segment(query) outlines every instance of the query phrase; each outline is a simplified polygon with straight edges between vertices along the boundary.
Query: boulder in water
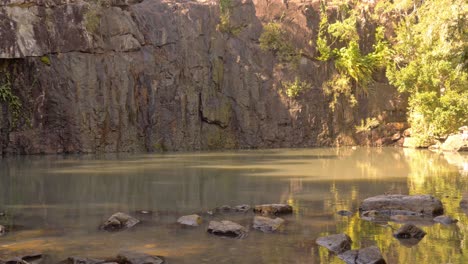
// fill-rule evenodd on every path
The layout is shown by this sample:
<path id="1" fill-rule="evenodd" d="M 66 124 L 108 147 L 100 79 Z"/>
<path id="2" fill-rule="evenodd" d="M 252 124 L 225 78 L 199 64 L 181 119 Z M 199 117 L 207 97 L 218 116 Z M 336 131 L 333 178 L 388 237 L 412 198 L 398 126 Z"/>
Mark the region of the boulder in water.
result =
<path id="1" fill-rule="evenodd" d="M 261 205 L 256 205 L 253 210 L 256 213 L 260 213 L 265 215 L 269 214 L 273 215 L 286 214 L 290 214 L 294 211 L 293 210 L 292 206 L 285 204 L 265 204 Z"/>
<path id="2" fill-rule="evenodd" d="M 442 203 L 440 200 L 430 195 L 380 195 L 365 199 L 362 203 L 359 209 L 362 215 L 367 211 L 387 212 L 391 215 L 395 215 L 395 213 L 400 211 L 408 213 L 409 212 L 414 212 L 414 214 L 418 214 L 431 216 L 435 216 L 442 215 L 444 211 Z"/>
<path id="3" fill-rule="evenodd" d="M 122 252 L 120 253 L 119 253 L 115 261 L 116 262 L 120 264 L 163 264 L 166 262 L 165 261 L 162 257 L 158 256 L 154 256 L 142 253 L 134 252 Z"/>
<path id="4" fill-rule="evenodd" d="M 351 249 L 351 245 L 352 241 L 350 237 L 346 234 L 337 234 L 328 236 L 324 237 L 321 237 L 316 240 L 316 243 L 321 246 L 325 247 L 331 251 L 338 254 L 347 251 Z"/>
<path id="5" fill-rule="evenodd" d="M 269 232 L 273 232 L 277 230 L 284 224 L 285 220 L 279 217 L 274 219 L 266 217 L 260 216 L 255 216 L 254 219 L 253 224 L 253 228 L 267 233 Z"/>
<path id="6" fill-rule="evenodd" d="M 231 221 L 224 220 L 219 222 L 217 221 L 210 221 L 207 231 L 208 232 L 212 234 L 220 236 L 224 236 L 238 238 L 242 238 L 246 237 L 247 233 L 247 232 L 246 228 L 236 223 Z"/>
<path id="7" fill-rule="evenodd" d="M 108 219 L 108 220 L 101 225 L 101 229 L 103 229 L 107 231 L 119 231 L 125 229 L 130 228 L 134 226 L 140 222 L 139 220 L 131 216 L 124 213 L 119 212 L 114 214 Z"/>
<path id="8" fill-rule="evenodd" d="M 447 225 L 453 224 L 458 222 L 458 220 L 445 215 L 441 215 L 443 216 L 438 216 L 433 219 L 434 222 L 437 222 L 442 224 Z"/>
<path id="9" fill-rule="evenodd" d="M 195 214 L 191 214 L 193 215 L 188 215 L 180 217 L 177 221 L 179 224 L 189 226 L 198 226 L 202 223 L 202 219 L 199 215 Z"/>
<path id="10" fill-rule="evenodd" d="M 379 248 L 375 246 L 370 246 L 372 247 L 369 247 L 357 250 L 349 250 L 343 253 L 338 255 L 338 257 L 348 264 L 386 264 L 386 262 L 383 258 Z"/>

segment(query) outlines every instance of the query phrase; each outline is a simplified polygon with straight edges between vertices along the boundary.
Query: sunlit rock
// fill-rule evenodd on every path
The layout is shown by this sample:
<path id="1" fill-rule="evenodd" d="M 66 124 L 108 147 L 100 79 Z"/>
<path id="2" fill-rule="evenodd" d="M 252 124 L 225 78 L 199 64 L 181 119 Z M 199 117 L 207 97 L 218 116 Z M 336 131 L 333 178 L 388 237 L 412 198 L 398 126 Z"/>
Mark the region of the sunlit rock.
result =
<path id="1" fill-rule="evenodd" d="M 268 214 L 276 215 L 283 214 L 290 214 L 294 211 L 293 210 L 292 206 L 285 204 L 266 204 L 262 205 L 256 205 L 253 210 L 256 213 L 260 213 L 265 215 Z"/>
<path id="2" fill-rule="evenodd" d="M 372 247 L 369 247 L 357 250 L 349 250 L 343 253 L 337 256 L 348 264 L 385 264 L 386 262 L 383 258 L 379 248 L 375 246 L 370 246 Z"/>
<path id="3" fill-rule="evenodd" d="M 359 209 L 362 216 L 368 211 L 377 211 L 381 214 L 387 212 L 391 215 L 400 214 L 399 212 L 413 213 L 418 214 L 431 216 L 435 216 L 442 215 L 444 211 L 442 203 L 440 200 L 430 195 L 378 195 L 380 196 L 371 197 L 364 200 L 361 205 Z"/>
<path id="4" fill-rule="evenodd" d="M 250 205 L 242 204 L 243 205 L 238 205 L 234 207 L 234 210 L 238 212 L 246 212 L 250 210 L 251 209 Z"/>
<path id="5" fill-rule="evenodd" d="M 125 229 L 130 228 L 134 226 L 140 222 L 139 220 L 131 216 L 124 213 L 119 212 L 114 214 L 107 220 L 107 221 L 102 224 L 100 228 L 107 231 L 119 231 Z"/>
<path id="6" fill-rule="evenodd" d="M 195 214 L 191 214 L 193 215 L 188 215 L 180 217 L 177 221 L 178 224 L 189 226 L 198 226 L 202 223 L 202 219 L 199 215 Z"/>
<path id="7" fill-rule="evenodd" d="M 350 237 L 346 234 L 337 234 L 328 236 L 324 237 L 321 237 L 316 240 L 316 243 L 321 246 L 325 247 L 331 251 L 338 254 L 347 251 L 351 249 L 351 245 L 352 241 Z"/>
<path id="8" fill-rule="evenodd" d="M 247 233 L 247 229 L 244 227 L 238 224 L 231 221 L 224 220 L 224 221 L 217 222 L 219 221 L 210 221 L 207 231 L 208 232 L 212 234 L 220 236 L 224 236 L 238 238 L 242 238 L 246 237 Z"/>
<path id="9" fill-rule="evenodd" d="M 453 224 L 458 222 L 458 220 L 456 219 L 454 219 L 448 216 L 442 215 L 443 216 L 438 216 L 433 219 L 434 222 L 437 222 L 442 224 L 447 225 Z"/>
<path id="10" fill-rule="evenodd" d="M 273 232 L 277 230 L 282 227 L 285 221 L 284 219 L 280 218 L 279 217 L 274 219 L 266 217 L 260 216 L 255 216 L 254 219 L 253 224 L 253 228 L 267 233 L 269 232 Z"/>
<path id="11" fill-rule="evenodd" d="M 441 146 L 440 149 L 443 151 L 454 152 L 458 151 L 462 148 L 468 145 L 468 141 L 463 139 L 463 135 L 461 134 L 456 134 L 454 135 L 450 135 Z"/>

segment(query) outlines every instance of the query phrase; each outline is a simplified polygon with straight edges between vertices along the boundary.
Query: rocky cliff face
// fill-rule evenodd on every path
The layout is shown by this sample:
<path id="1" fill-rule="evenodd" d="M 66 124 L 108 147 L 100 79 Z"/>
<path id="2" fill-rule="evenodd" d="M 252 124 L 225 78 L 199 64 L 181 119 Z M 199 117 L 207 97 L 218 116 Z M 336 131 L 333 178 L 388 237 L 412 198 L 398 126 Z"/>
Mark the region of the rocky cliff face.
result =
<path id="1" fill-rule="evenodd" d="M 316 37 L 319 18 L 318 1 L 244 0 L 232 0 L 230 23 L 240 31 L 235 34 L 224 33 L 217 29 L 220 19 L 220 9 L 217 1 L 148 0 L 2 0 L 0 4 L 0 82 L 19 98 L 22 108 L 15 114 L 10 99 L 0 100 L 0 152 L 5 153 L 58 153 L 181 150 L 246 148 L 297 147 L 363 143 L 351 131 L 362 118 L 380 115 L 384 122 L 404 122 L 405 101 L 383 80 L 375 85 L 380 89 L 377 95 L 359 98 L 359 107 L 351 108 L 343 102 L 333 113 L 329 108 L 329 99 L 323 93 L 321 86 L 329 77 L 333 68 L 332 63 L 316 61 L 313 41 Z M 259 39 L 264 23 L 280 18 L 296 48 L 304 50 L 299 65 L 294 69 L 279 61 L 272 52 L 262 51 L 259 47 Z M 282 82 L 294 80 L 297 75 L 313 85 L 296 99 L 286 97 Z"/>

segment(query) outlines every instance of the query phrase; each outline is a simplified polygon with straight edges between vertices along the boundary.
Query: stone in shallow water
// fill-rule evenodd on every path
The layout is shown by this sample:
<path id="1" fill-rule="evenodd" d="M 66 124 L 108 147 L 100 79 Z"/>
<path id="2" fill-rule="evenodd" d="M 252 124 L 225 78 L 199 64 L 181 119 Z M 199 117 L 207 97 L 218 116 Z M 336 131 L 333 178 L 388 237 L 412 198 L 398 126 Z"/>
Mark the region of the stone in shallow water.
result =
<path id="1" fill-rule="evenodd" d="M 195 214 L 191 214 L 193 215 L 188 215 L 180 217 L 177 221 L 180 224 L 190 226 L 198 226 L 202 223 L 202 219 L 199 215 Z"/>
<path id="2" fill-rule="evenodd" d="M 0 236 L 3 236 L 6 232 L 6 230 L 5 226 L 1 225 L 0 226 Z"/>
<path id="3" fill-rule="evenodd" d="M 373 211 L 409 211 L 413 212 L 417 214 L 435 216 L 442 215 L 444 211 L 443 206 L 440 200 L 430 195 L 378 195 L 380 196 L 371 197 L 364 200 L 359 208 L 360 212 Z"/>
<path id="4" fill-rule="evenodd" d="M 210 221 L 207 231 L 208 232 L 212 234 L 220 236 L 224 236 L 238 238 L 243 238 L 247 235 L 247 231 L 246 228 L 236 223 L 231 221 L 224 220 L 219 222 L 217 221 Z"/>
<path id="5" fill-rule="evenodd" d="M 100 259 L 96 259 L 84 257 L 70 257 L 58 263 L 61 264 L 97 264 L 106 263 L 105 261 Z"/>
<path id="6" fill-rule="evenodd" d="M 5 261 L 3 262 L 6 264 L 43 264 L 47 263 L 46 256 L 42 254 L 29 254 L 31 255 L 26 255 L 12 258 Z M 1 260 L 0 262 L 1 264 Z"/>
<path id="7" fill-rule="evenodd" d="M 343 216 L 351 216 L 353 213 L 349 211 L 345 210 L 341 210 L 337 211 L 337 214 Z"/>
<path id="8" fill-rule="evenodd" d="M 458 222 L 458 220 L 456 219 L 454 219 L 448 216 L 442 215 L 443 216 L 438 216 L 433 219 L 434 222 L 436 222 L 447 225 L 453 224 Z"/>
<path id="9" fill-rule="evenodd" d="M 255 213 L 268 214 L 276 215 L 283 214 L 290 214 L 294 211 L 293 210 L 292 206 L 285 204 L 266 204 L 262 205 L 256 205 L 253 210 Z"/>
<path id="10" fill-rule="evenodd" d="M 119 231 L 125 229 L 130 228 L 134 226 L 140 222 L 139 220 L 131 216 L 124 213 L 119 212 L 114 214 L 108 219 L 108 220 L 101 225 L 101 229 L 103 229 L 107 231 Z"/>
<path id="11" fill-rule="evenodd" d="M 369 247 L 357 250 L 349 250 L 343 253 L 337 256 L 348 264 L 386 264 L 386 262 L 383 258 L 382 256 L 379 248 L 375 246 L 370 246 L 372 247 Z"/>
<path id="12" fill-rule="evenodd" d="M 337 234 L 328 236 L 324 237 L 321 237 L 316 240 L 316 243 L 321 246 L 325 247 L 331 251 L 335 253 L 341 253 L 350 250 L 352 241 L 350 237 L 348 235 L 344 234 Z"/>
<path id="13" fill-rule="evenodd" d="M 255 216 L 254 219 L 253 224 L 253 228 L 267 233 L 269 232 L 273 232 L 277 230 L 284 224 L 285 220 L 279 217 L 274 219 L 266 217 L 260 216 Z"/>
<path id="14" fill-rule="evenodd" d="M 412 224 L 406 224 L 401 227 L 392 235 L 399 240 L 402 245 L 409 247 L 411 247 L 419 243 L 426 234 L 426 232 L 416 226 Z"/>
<path id="15" fill-rule="evenodd" d="M 234 207 L 234 210 L 238 212 L 246 212 L 250 210 L 251 209 L 250 205 L 242 204 L 244 205 L 238 205 Z"/>
<path id="16" fill-rule="evenodd" d="M 114 261 L 120 264 L 164 264 L 165 262 L 163 258 L 159 256 L 152 256 L 147 254 L 135 252 L 123 252 L 119 253 L 116 260 Z"/>

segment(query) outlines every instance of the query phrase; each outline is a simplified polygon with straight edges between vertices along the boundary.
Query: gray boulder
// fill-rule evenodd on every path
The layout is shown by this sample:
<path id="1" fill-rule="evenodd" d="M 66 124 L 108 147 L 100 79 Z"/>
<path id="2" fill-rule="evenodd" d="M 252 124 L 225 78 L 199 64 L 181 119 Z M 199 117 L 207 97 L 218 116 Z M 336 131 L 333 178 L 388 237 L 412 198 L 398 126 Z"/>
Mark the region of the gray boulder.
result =
<path id="1" fill-rule="evenodd" d="M 458 220 L 456 219 L 454 219 L 448 216 L 442 215 L 443 216 L 438 216 L 433 219 L 434 222 L 437 222 L 442 224 L 447 225 L 453 224 L 458 222 Z"/>
<path id="2" fill-rule="evenodd" d="M 386 264 L 386 262 L 383 258 L 379 248 L 375 246 L 370 246 L 372 247 L 369 247 L 357 250 L 349 250 L 343 253 L 337 256 L 348 264 Z"/>
<path id="3" fill-rule="evenodd" d="M 193 215 L 188 215 L 180 217 L 177 221 L 180 224 L 188 226 L 198 226 L 202 223 L 202 219 L 199 215 L 195 214 L 191 214 Z"/>
<path id="4" fill-rule="evenodd" d="M 108 231 L 119 231 L 125 229 L 130 228 L 134 226 L 140 222 L 139 220 L 131 216 L 124 213 L 119 212 L 114 214 L 108 219 L 108 220 L 101 225 L 101 229 Z"/>
<path id="5" fill-rule="evenodd" d="M 209 233 L 220 236 L 224 236 L 238 238 L 243 238 L 247 236 L 247 232 L 246 228 L 238 224 L 231 221 L 224 220 L 219 222 L 217 221 L 210 221 L 207 231 Z"/>
<path id="6" fill-rule="evenodd" d="M 267 233 L 269 232 L 273 232 L 279 229 L 284 224 L 285 220 L 279 217 L 274 219 L 266 217 L 260 216 L 255 216 L 254 219 L 253 224 L 253 228 Z"/>
<path id="7" fill-rule="evenodd" d="M 388 214 L 393 215 L 403 210 L 406 214 L 410 213 L 408 211 L 423 215 L 435 216 L 442 215 L 444 211 L 443 206 L 440 200 L 430 195 L 378 195 L 380 196 L 371 197 L 364 200 L 359 209 L 362 216 L 365 212 L 370 211 L 388 212 Z"/>
<path id="8" fill-rule="evenodd" d="M 31 255 L 26 255 L 12 258 L 5 261 L 3 262 L 6 264 L 43 264 L 47 263 L 47 262 L 44 255 L 42 254 L 29 254 Z"/>
<path id="9" fill-rule="evenodd" d="M 269 214 L 273 215 L 286 214 L 290 214 L 294 211 L 293 210 L 292 206 L 285 204 L 265 204 L 261 205 L 256 205 L 253 210 L 256 213 L 260 213 L 265 215 Z"/>
<path id="10" fill-rule="evenodd" d="M 321 246 L 325 247 L 331 251 L 338 254 L 346 251 L 350 250 L 352 241 L 350 237 L 348 235 L 344 234 L 337 234 L 328 236 L 324 237 L 321 237 L 316 240 L 316 243 Z"/>

